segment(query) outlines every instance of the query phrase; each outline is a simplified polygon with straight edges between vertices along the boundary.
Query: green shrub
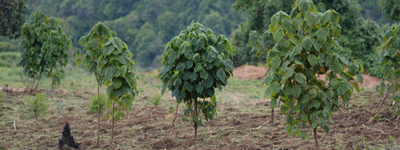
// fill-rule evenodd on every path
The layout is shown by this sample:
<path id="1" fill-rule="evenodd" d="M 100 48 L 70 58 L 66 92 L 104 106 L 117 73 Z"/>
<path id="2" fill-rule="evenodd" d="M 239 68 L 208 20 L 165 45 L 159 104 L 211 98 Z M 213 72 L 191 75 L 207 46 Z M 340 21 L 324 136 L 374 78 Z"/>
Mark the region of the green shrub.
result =
<path id="1" fill-rule="evenodd" d="M 0 91 L 0 99 L 3 98 L 3 93 L 4 92 Z"/>
<path id="2" fill-rule="evenodd" d="M 150 97 L 150 103 L 154 106 L 158 106 L 161 100 L 161 96 L 162 98 L 161 94 L 158 93 L 154 94 L 154 95 Z"/>
<path id="3" fill-rule="evenodd" d="M 93 113 L 97 113 L 99 109 L 98 109 L 99 107 L 97 106 L 100 104 L 100 113 L 102 113 L 105 107 L 106 102 L 106 98 L 105 94 L 101 93 L 100 94 L 100 98 L 99 96 L 100 102 L 98 105 L 98 96 L 99 95 L 94 95 L 91 97 L 91 101 L 89 107 L 88 105 L 89 111 L 89 112 Z"/>
<path id="4" fill-rule="evenodd" d="M 34 98 L 33 100 L 29 99 L 27 99 L 27 105 L 29 113 L 32 113 L 35 117 L 36 119 L 40 116 L 48 113 L 48 107 L 50 107 L 46 104 L 47 100 L 47 96 L 46 95 L 41 93 L 37 93 Z"/>

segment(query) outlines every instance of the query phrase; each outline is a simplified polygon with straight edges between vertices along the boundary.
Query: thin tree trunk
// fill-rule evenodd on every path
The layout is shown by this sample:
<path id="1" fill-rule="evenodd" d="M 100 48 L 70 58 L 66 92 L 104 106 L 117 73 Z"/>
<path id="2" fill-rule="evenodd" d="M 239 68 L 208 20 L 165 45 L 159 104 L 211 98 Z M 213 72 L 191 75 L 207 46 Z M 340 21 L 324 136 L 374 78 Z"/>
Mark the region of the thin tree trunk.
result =
<path id="1" fill-rule="evenodd" d="M 272 125 L 274 122 L 274 108 L 272 108 L 271 117 L 271 121 L 270 121 Z"/>
<path id="2" fill-rule="evenodd" d="M 177 103 L 176 109 L 175 116 L 173 120 L 172 125 L 174 128 L 174 124 L 177 117 L 177 113 L 179 108 L 179 103 Z"/>
<path id="3" fill-rule="evenodd" d="M 29 87 L 30 83 L 29 85 L 30 81 L 29 80 L 30 78 L 28 76 L 28 83 L 27 92 L 31 91 L 30 90 L 30 85 Z"/>
<path id="4" fill-rule="evenodd" d="M 195 100 L 195 104 L 194 107 L 195 105 L 194 112 L 194 116 L 197 117 L 197 113 L 198 115 L 197 110 L 197 97 Z M 194 121 L 194 119 L 193 119 L 195 131 L 195 133 L 194 137 L 197 138 L 197 123 L 198 122 Z"/>
<path id="5" fill-rule="evenodd" d="M 36 91 L 38 87 L 41 80 L 42 70 L 39 75 L 38 81 L 36 87 L 33 89 Z"/>
<path id="6" fill-rule="evenodd" d="M 36 77 L 34 76 L 33 78 L 32 85 L 31 89 L 34 89 L 35 81 L 36 81 Z"/>
<path id="7" fill-rule="evenodd" d="M 321 150 L 319 148 L 317 134 L 317 127 L 313 129 L 314 137 L 315 142 L 316 146 L 316 149 L 319 150 Z"/>
<path id="8" fill-rule="evenodd" d="M 385 94 L 380 103 L 378 107 L 378 109 L 375 114 L 374 116 L 376 116 L 379 112 L 384 101 L 387 97 L 389 94 L 393 89 L 392 90 L 388 90 Z"/>
<path id="9" fill-rule="evenodd" d="M 112 136 L 110 145 L 114 144 L 113 143 L 114 131 L 114 101 L 112 101 Z"/>
<path id="10" fill-rule="evenodd" d="M 52 80 L 51 84 L 51 88 L 50 92 L 53 93 L 54 85 L 54 73 L 52 70 L 51 79 L 52 77 L 51 81 Z"/>
<path id="11" fill-rule="evenodd" d="M 100 125 L 100 105 L 99 100 L 100 102 L 99 93 L 99 82 L 97 87 L 98 99 L 98 125 L 97 140 L 97 145 L 99 146 L 100 145 L 99 140 Z"/>

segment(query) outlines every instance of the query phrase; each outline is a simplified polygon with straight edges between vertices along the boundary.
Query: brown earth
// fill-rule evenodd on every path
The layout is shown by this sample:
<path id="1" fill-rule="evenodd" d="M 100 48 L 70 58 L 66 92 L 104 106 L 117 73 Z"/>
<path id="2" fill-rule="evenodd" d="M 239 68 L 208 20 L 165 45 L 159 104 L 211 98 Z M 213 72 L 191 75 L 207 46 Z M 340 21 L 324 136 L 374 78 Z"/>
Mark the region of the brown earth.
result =
<path id="1" fill-rule="evenodd" d="M 312 138 L 303 140 L 297 137 L 288 137 L 285 129 L 285 118 L 279 115 L 278 108 L 275 112 L 274 123 L 270 125 L 270 111 L 266 114 L 250 113 L 223 103 L 219 107 L 219 115 L 212 121 L 204 122 L 204 126 L 199 127 L 199 138 L 193 139 L 193 127 L 187 122 L 182 122 L 180 118 L 184 117 L 181 108 L 175 127 L 171 126 L 172 118 L 165 107 L 152 107 L 148 106 L 134 107 L 126 118 L 116 121 L 114 146 L 110 147 L 109 138 L 111 131 L 111 124 L 107 124 L 105 119 L 101 119 L 101 149 L 125 149 L 130 148 L 145 149 L 265 149 L 280 147 L 286 149 L 313 149 L 314 142 Z M 372 110 L 376 109 L 378 95 L 373 91 L 365 91 L 353 97 L 355 99 L 363 99 L 367 102 L 361 104 L 350 102 L 349 107 L 342 110 L 336 110 L 332 118 L 335 124 L 329 124 L 331 128 L 330 133 L 325 133 L 323 129 L 318 129 L 318 138 L 323 149 L 335 149 L 341 146 L 345 149 L 364 148 L 371 145 L 379 145 L 391 143 L 389 136 L 393 136 L 396 139 L 400 138 L 399 120 L 392 116 L 390 111 L 382 111 L 381 118 L 369 124 L 368 120 L 373 114 Z M 0 125 L 1 141 L 22 141 L 20 149 L 56 149 L 64 123 L 69 122 L 72 129 L 72 134 L 83 149 L 97 149 L 96 144 L 97 123 L 92 114 L 82 114 L 78 115 L 73 111 L 67 112 L 61 117 L 55 113 L 50 113 L 50 117 L 46 119 L 38 119 L 37 122 L 23 118 L 18 118 L 15 131 L 13 121 L 9 120 Z M 269 102 L 265 104 L 243 104 L 244 107 L 252 107 L 256 109 L 265 109 Z M 7 117 L 6 110 L 14 110 L 9 107 L 0 107 L 0 116 Z M 312 131 L 306 127 L 301 130 L 308 132 L 312 137 Z M 0 146 L 12 148 L 9 144 L 2 142 Z M 382 110 L 389 109 L 391 106 L 385 106 Z M 6 104 L 11 101 L 1 101 Z M 13 95 L 18 98 L 22 95 Z M 136 101 L 145 101 L 143 98 Z"/>
<path id="2" fill-rule="evenodd" d="M 249 80 L 253 80 L 260 79 L 265 77 L 265 74 L 268 69 L 269 68 L 263 67 L 257 67 L 250 65 L 246 65 L 238 67 L 233 70 L 233 78 L 244 79 Z"/>

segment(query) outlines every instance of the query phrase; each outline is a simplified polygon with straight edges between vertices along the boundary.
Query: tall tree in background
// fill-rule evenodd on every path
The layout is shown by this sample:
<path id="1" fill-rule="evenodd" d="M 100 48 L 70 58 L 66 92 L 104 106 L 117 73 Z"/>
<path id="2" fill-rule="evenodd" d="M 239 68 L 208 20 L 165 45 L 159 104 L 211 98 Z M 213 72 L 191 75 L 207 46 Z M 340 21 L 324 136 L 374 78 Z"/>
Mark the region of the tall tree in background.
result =
<path id="1" fill-rule="evenodd" d="M 400 0 L 380 0 L 380 8 L 382 12 L 384 17 L 388 19 L 390 19 L 394 21 L 400 21 Z"/>
<path id="2" fill-rule="evenodd" d="M 29 0 L 0 0 L 0 19 L 1 17 L 0 24 L 0 36 L 6 36 L 12 39 L 17 38 L 21 35 L 21 29 L 22 25 L 25 21 L 25 15 L 28 11 L 26 4 Z"/>

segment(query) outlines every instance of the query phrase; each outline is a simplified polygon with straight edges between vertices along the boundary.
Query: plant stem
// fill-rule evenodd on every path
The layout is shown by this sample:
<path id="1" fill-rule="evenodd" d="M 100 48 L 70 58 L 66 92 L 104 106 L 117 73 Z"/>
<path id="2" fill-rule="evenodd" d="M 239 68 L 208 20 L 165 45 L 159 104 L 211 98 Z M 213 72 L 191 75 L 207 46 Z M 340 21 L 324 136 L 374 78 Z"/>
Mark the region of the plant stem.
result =
<path id="1" fill-rule="evenodd" d="M 315 143 L 316 145 L 316 149 L 319 150 L 321 150 L 319 148 L 317 134 L 317 128 L 314 128 L 313 130 Z"/>
<path id="2" fill-rule="evenodd" d="M 113 141 L 114 133 L 114 101 L 112 101 L 112 136 L 110 145 L 112 145 Z"/>
<path id="3" fill-rule="evenodd" d="M 272 108 L 271 117 L 271 124 L 273 124 L 274 120 L 274 108 Z"/>
<path id="4" fill-rule="evenodd" d="M 32 83 L 32 88 L 30 89 L 34 89 L 34 88 L 36 77 L 34 75 Z"/>
<path id="5" fill-rule="evenodd" d="M 100 145 L 99 140 L 100 125 L 100 105 L 99 100 L 100 102 L 99 91 L 99 85 L 100 87 L 99 82 L 97 87 L 98 101 L 98 115 L 97 113 L 98 117 L 98 125 L 97 140 L 97 145 L 99 146 Z"/>
<path id="6" fill-rule="evenodd" d="M 195 105 L 194 112 L 194 117 L 197 117 L 197 113 L 198 115 L 197 110 L 197 97 L 195 100 L 195 104 L 194 107 Z M 197 138 L 197 122 L 193 119 L 195 131 L 195 133 L 194 137 Z"/>
<path id="7" fill-rule="evenodd" d="M 41 80 L 42 71 L 40 71 L 40 72 L 37 84 L 35 88 L 33 89 L 36 91 L 38 87 Z"/>
<path id="8" fill-rule="evenodd" d="M 173 120 L 172 125 L 174 128 L 174 124 L 177 117 L 177 113 L 179 108 L 179 103 L 177 103 L 176 109 L 175 116 Z"/>
<path id="9" fill-rule="evenodd" d="M 391 90 L 387 90 L 387 91 L 381 101 L 378 107 L 378 109 L 375 114 L 374 116 L 376 116 L 379 112 L 384 101 L 392 90 L 394 89 L 392 88 Z"/>

